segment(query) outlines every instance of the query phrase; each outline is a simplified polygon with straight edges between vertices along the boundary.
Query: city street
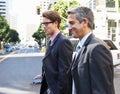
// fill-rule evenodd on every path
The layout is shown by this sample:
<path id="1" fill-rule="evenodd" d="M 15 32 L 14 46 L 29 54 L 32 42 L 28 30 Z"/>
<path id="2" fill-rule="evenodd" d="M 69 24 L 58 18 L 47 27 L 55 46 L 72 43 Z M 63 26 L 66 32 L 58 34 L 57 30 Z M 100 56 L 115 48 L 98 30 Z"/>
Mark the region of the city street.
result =
<path id="1" fill-rule="evenodd" d="M 41 52 L 37 49 L 29 48 L 31 49 L 23 49 L 19 50 L 12 54 L 6 55 L 4 55 L 0 56 L 0 59 L 2 56 L 2 58 L 7 56 L 7 58 L 0 62 L 0 94 L 39 94 L 40 85 L 36 85 L 32 84 L 33 77 L 40 73 L 41 73 L 42 68 L 41 70 L 42 65 L 41 61 L 44 55 L 44 53 L 39 53 Z M 120 66 L 119 66 L 115 68 L 114 76 L 114 80 L 115 90 L 116 94 L 119 94 L 120 90 Z"/>
<path id="2" fill-rule="evenodd" d="M 44 54 L 42 54 L 36 50 L 34 49 L 21 49 L 23 50 L 19 50 L 14 54 L 10 54 L 9 57 L 4 60 L 5 61 L 0 62 L 0 94 L 39 94 L 40 85 L 33 85 L 32 83 L 33 77 L 40 73 L 41 73 L 41 62 L 43 55 Z"/>

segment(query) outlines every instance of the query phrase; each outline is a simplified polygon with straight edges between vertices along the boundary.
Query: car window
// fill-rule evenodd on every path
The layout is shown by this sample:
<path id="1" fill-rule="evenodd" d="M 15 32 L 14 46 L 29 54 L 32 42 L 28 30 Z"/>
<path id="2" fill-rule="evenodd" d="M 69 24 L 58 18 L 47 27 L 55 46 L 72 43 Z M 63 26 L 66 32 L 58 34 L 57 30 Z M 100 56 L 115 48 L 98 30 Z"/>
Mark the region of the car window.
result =
<path id="1" fill-rule="evenodd" d="M 107 45 L 108 46 L 110 50 L 117 50 L 117 48 L 114 43 L 110 40 L 103 40 Z M 70 40 L 73 46 L 73 47 L 74 52 L 79 41 L 79 39 L 77 39 L 71 38 Z"/>
<path id="2" fill-rule="evenodd" d="M 108 46 L 110 50 L 117 50 L 117 48 L 111 40 L 104 40 L 104 41 Z"/>

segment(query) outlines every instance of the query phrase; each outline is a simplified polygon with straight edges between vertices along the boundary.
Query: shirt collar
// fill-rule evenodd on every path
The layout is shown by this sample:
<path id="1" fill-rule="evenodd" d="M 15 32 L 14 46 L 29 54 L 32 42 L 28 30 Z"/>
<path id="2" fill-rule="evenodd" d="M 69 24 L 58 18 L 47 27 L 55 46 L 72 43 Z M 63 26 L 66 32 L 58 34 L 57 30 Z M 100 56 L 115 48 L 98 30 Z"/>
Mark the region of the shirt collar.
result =
<path id="1" fill-rule="evenodd" d="M 77 46 L 80 46 L 82 48 L 85 42 L 89 36 L 92 32 L 89 33 L 82 38 L 79 42 Z"/>
<path id="2" fill-rule="evenodd" d="M 59 31 L 57 32 L 52 36 L 51 37 L 50 39 L 52 43 L 53 41 L 59 33 L 61 31 Z"/>

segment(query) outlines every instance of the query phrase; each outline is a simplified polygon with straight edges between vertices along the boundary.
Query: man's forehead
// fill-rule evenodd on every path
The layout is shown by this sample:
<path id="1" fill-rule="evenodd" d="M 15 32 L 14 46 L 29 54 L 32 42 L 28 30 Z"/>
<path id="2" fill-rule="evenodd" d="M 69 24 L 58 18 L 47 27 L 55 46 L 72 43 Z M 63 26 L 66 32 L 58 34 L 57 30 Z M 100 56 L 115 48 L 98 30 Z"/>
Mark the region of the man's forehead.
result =
<path id="1" fill-rule="evenodd" d="M 68 18 L 76 18 L 76 14 L 70 14 L 69 13 Z"/>
<path id="2" fill-rule="evenodd" d="M 71 20 L 76 20 L 76 15 L 75 14 L 72 14 L 68 15 L 68 20 L 73 21 Z"/>

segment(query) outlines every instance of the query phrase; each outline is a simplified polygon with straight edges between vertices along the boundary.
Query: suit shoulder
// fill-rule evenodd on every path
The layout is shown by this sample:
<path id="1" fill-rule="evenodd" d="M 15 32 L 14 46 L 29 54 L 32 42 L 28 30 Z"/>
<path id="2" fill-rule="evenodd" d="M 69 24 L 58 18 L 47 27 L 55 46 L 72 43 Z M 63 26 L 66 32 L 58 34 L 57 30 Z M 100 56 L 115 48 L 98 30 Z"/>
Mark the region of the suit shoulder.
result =
<path id="1" fill-rule="evenodd" d="M 105 42 L 104 41 L 100 39 L 95 37 L 95 38 L 92 39 L 87 46 L 88 46 L 88 49 L 94 51 L 92 50 L 96 50 L 105 49 L 109 51 L 109 49 Z"/>
<path id="2" fill-rule="evenodd" d="M 70 42 L 70 41 L 65 35 L 61 34 L 61 37 L 60 35 L 59 40 L 61 40 L 61 42 L 67 41 Z"/>
<path id="3" fill-rule="evenodd" d="M 102 52 L 105 53 L 109 53 L 110 55 L 110 51 L 108 47 L 107 47 L 102 43 L 97 42 L 99 43 L 90 44 L 88 47 L 89 51 L 91 54 L 102 53 Z"/>
<path id="4" fill-rule="evenodd" d="M 95 38 L 91 41 L 97 45 L 95 46 L 99 45 L 103 46 L 108 49 L 109 49 L 109 48 L 106 43 L 102 40 L 98 38 Z"/>

